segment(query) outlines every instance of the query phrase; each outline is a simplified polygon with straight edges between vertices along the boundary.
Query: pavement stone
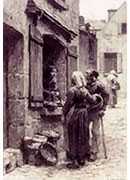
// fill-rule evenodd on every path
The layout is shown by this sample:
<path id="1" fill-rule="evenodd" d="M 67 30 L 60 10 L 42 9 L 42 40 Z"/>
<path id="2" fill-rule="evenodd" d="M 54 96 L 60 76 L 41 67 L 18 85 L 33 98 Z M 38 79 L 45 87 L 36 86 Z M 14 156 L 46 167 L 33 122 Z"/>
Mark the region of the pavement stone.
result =
<path id="1" fill-rule="evenodd" d="M 4 180 L 126 180 L 127 178 L 127 144 L 127 130 L 126 109 L 126 99 L 119 99 L 119 103 L 117 106 L 117 108 L 111 109 L 108 108 L 105 115 L 104 120 L 105 135 L 107 148 L 108 158 L 109 159 L 104 159 L 103 157 L 103 153 L 101 153 L 101 155 L 99 159 L 95 162 L 86 162 L 85 166 L 78 170 L 67 170 L 64 164 L 58 164 L 57 167 L 38 167 L 27 165 L 22 166 L 24 167 L 18 168 L 17 168 L 12 172 L 8 174 L 4 175 Z"/>

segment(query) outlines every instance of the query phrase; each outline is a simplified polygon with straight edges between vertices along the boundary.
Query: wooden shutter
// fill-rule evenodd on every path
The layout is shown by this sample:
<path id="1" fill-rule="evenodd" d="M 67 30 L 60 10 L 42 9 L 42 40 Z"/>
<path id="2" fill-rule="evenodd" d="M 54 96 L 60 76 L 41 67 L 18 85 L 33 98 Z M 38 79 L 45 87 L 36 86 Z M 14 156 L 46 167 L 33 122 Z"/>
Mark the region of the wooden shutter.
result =
<path id="1" fill-rule="evenodd" d="M 43 39 L 40 33 L 36 27 L 32 25 L 30 25 L 29 30 L 29 46 L 30 64 L 30 75 L 29 73 L 30 81 L 30 87 L 29 91 L 30 97 L 29 96 L 30 102 L 30 106 L 35 108 L 39 108 L 43 106 Z"/>
<path id="2" fill-rule="evenodd" d="M 77 46 L 72 46 L 68 47 L 68 60 L 67 65 L 68 66 L 67 69 L 68 74 L 67 72 L 68 75 L 67 80 L 68 80 L 67 83 L 68 81 L 67 86 L 70 87 L 71 85 L 71 78 L 73 71 L 77 70 L 77 56 L 78 58 L 77 53 Z"/>
<path id="3" fill-rule="evenodd" d="M 118 53 L 117 56 L 117 71 L 118 73 L 122 73 L 122 53 Z"/>

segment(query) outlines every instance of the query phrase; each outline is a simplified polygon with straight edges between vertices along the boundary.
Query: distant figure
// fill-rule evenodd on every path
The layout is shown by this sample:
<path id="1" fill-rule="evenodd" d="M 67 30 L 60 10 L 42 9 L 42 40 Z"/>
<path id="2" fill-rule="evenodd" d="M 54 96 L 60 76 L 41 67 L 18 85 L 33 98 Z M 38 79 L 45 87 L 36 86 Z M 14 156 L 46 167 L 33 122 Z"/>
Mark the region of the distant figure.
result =
<path id="1" fill-rule="evenodd" d="M 120 90 L 120 85 L 117 79 L 118 77 L 117 73 L 113 70 L 112 69 L 107 77 L 107 85 L 110 97 L 109 95 L 109 103 L 108 103 L 111 108 L 115 108 L 115 107 L 117 103 L 117 91 Z"/>
<path id="2" fill-rule="evenodd" d="M 66 128 L 66 134 L 68 137 L 68 142 L 67 139 L 65 143 L 69 142 L 67 147 L 66 150 L 67 155 L 71 161 L 71 162 L 67 164 L 68 169 L 69 168 L 73 168 L 74 169 L 84 165 L 85 163 L 85 159 L 87 155 L 87 152 L 89 155 L 89 129 L 88 116 L 87 105 L 90 103 L 95 103 L 96 101 L 96 96 L 94 95 L 90 95 L 90 94 L 86 88 L 86 82 L 84 77 L 82 73 L 78 71 L 74 71 L 72 75 L 72 87 L 68 90 L 67 97 L 63 110 L 64 115 L 65 119 L 64 124 L 64 128 Z"/>

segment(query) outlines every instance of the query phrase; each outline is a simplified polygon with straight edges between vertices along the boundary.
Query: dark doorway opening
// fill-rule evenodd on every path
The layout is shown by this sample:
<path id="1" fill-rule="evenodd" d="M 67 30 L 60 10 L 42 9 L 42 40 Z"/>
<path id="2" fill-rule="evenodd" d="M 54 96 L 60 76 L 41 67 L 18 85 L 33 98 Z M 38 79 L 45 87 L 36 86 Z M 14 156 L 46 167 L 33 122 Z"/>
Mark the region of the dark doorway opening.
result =
<path id="1" fill-rule="evenodd" d="M 49 87 L 50 72 L 54 66 L 58 72 L 59 67 L 57 67 L 57 62 L 60 57 L 60 52 L 65 48 L 58 42 L 59 41 L 55 39 L 51 36 L 48 35 L 44 36 L 44 42 L 43 57 L 43 72 L 44 88 L 46 89 L 50 88 Z"/>
<path id="2" fill-rule="evenodd" d="M 12 80 L 14 78 L 15 80 L 15 74 L 19 72 L 21 65 L 20 67 L 20 63 L 23 58 L 22 49 L 23 51 L 23 39 L 22 34 L 15 30 L 15 29 L 4 23 L 3 28 L 3 144 L 4 148 L 6 148 L 10 146 L 10 142 L 9 142 L 11 137 L 9 137 L 10 135 L 10 127 L 12 123 L 13 117 L 11 120 L 11 116 L 8 114 L 11 114 L 11 112 L 9 112 L 10 106 L 13 115 L 13 106 L 10 105 L 11 100 L 13 100 L 17 98 L 17 96 L 15 93 L 16 88 L 17 84 Z"/>
<path id="3" fill-rule="evenodd" d="M 114 53 L 104 53 L 104 71 L 105 73 L 109 73 L 111 70 L 115 70 L 117 73 L 117 53 L 113 52 Z"/>
<path id="4" fill-rule="evenodd" d="M 44 35 L 44 39 L 43 56 L 43 75 L 44 101 L 44 105 L 47 106 L 50 111 L 55 111 L 57 108 L 62 106 L 62 101 L 65 95 L 66 87 L 66 60 L 65 47 L 63 43 L 57 38 L 53 35 Z"/>

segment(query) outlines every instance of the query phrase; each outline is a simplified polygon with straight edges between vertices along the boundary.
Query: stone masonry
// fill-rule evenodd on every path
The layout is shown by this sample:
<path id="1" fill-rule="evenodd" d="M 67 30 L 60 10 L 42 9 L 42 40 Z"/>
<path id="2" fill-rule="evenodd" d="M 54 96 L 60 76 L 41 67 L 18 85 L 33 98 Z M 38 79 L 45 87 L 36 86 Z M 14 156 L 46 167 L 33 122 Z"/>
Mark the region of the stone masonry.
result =
<path id="1" fill-rule="evenodd" d="M 36 6 L 32 8 L 32 13 L 35 18 L 34 12 L 37 9 L 41 12 L 42 16 L 38 15 L 37 24 L 37 28 L 41 34 L 51 34 L 64 44 L 66 49 L 72 46 L 76 46 L 78 55 L 79 49 L 79 34 L 78 36 L 79 28 L 79 1 L 71 0 L 73 1 L 66 0 L 63 5 L 59 0 L 59 4 L 54 1 L 54 3 L 51 3 L 47 0 L 44 1 L 40 0 L 24 0 L 26 1 L 19 0 L 7 1 L 5 0 L 4 3 L 4 43 L 4 61 L 6 61 L 5 66 L 6 67 L 4 72 L 5 76 L 5 80 L 4 82 L 7 87 L 5 86 L 6 93 L 5 98 L 5 114 L 7 114 L 4 120 L 5 128 L 4 137 L 7 141 L 5 147 L 20 148 L 21 142 L 24 136 L 28 136 L 33 137 L 33 135 L 46 129 L 51 128 L 49 129 L 55 128 L 62 134 L 63 132 L 62 127 L 61 120 L 55 121 L 55 118 L 45 118 L 41 115 L 41 111 L 34 109 L 29 108 L 29 102 L 30 80 L 30 74 L 29 67 L 30 69 L 29 41 L 29 25 L 33 23 L 32 17 L 28 15 L 27 11 L 27 4 L 32 4 Z M 68 81 L 66 65 L 67 63 L 66 59 L 63 58 L 57 62 L 58 69 L 62 68 L 59 75 L 59 87 L 63 92 L 62 97 L 64 100 L 66 91 L 67 86 L 68 85 L 64 83 Z M 71 34 L 75 36 L 70 38 L 70 40 L 66 40 Z M 77 55 L 76 65 L 77 67 L 78 61 L 78 57 Z M 8 52 L 6 55 L 5 48 Z M 46 20 L 46 18 L 50 18 L 50 20 Z M 18 37 L 17 41 L 15 41 L 16 37 Z M 67 54 L 63 57 L 67 58 Z M 64 32 L 66 34 L 64 37 Z"/>

